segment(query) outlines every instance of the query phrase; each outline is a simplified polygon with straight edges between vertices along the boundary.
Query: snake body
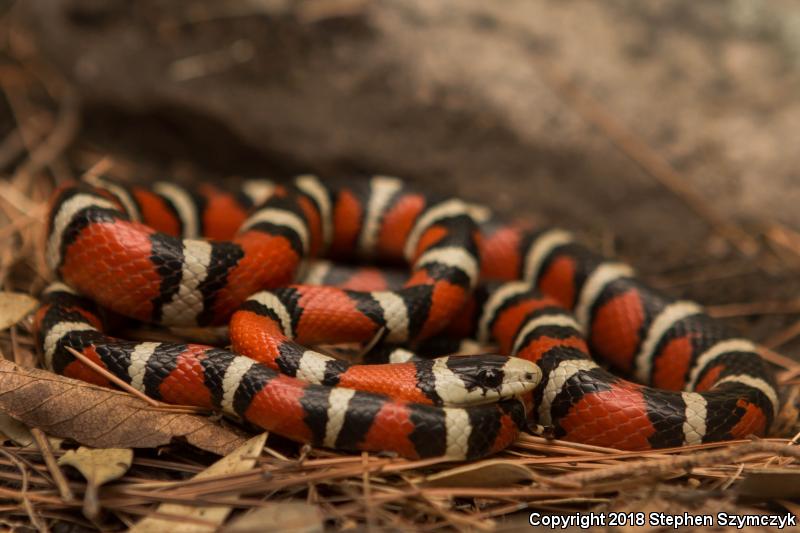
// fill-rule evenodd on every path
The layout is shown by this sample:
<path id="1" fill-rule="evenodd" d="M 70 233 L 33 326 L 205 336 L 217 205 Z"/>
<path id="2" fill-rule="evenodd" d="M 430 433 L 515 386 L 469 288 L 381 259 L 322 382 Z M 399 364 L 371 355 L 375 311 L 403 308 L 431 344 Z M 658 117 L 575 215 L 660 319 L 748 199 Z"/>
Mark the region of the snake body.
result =
<path id="1" fill-rule="evenodd" d="M 51 202 L 45 256 L 61 282 L 46 292 L 36 322 L 46 366 L 66 375 L 103 383 L 64 348 L 73 347 L 146 394 L 163 400 L 215 408 L 295 440 L 342 449 L 395 452 L 406 457 L 446 456 L 459 459 L 480 457 L 506 447 L 532 421 L 551 428 L 558 438 L 634 450 L 703 443 L 766 433 L 778 410 L 778 397 L 771 374 L 752 343 L 729 332 L 692 302 L 674 300 L 640 283 L 626 264 L 605 260 L 574 241 L 569 233 L 560 229 L 536 230 L 496 222 L 484 211 L 454 198 L 433 198 L 408 189 L 400 180 L 383 177 L 332 187 L 309 175 L 287 185 L 251 180 L 232 193 L 206 184 L 192 191 L 168 183 L 132 188 L 101 178 L 59 189 Z M 310 344 L 382 342 L 414 349 L 448 334 L 498 344 L 501 355 L 439 357 L 375 365 L 351 364 L 306 347 Z M 229 323 L 232 351 L 187 344 L 132 343 L 105 336 L 93 302 L 129 317 L 158 324 L 202 326 Z M 340 261 L 363 260 L 409 264 L 411 273 L 401 285 L 371 268 L 351 276 L 305 260 L 323 255 Z M 602 368 L 589 357 L 590 353 L 617 371 L 635 377 L 640 383 L 629 382 Z M 303 266 L 303 284 L 292 284 Z"/>

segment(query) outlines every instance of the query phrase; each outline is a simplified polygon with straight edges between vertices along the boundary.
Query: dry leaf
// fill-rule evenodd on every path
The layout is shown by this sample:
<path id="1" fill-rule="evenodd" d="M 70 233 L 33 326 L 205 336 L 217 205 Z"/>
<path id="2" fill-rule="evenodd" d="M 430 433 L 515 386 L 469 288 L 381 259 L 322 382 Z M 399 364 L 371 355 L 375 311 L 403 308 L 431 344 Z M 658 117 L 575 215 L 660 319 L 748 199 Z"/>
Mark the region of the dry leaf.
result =
<path id="1" fill-rule="evenodd" d="M 35 310 L 38 305 L 38 301 L 27 294 L 11 292 L 0 292 L 0 330 L 3 330 L 16 324 L 26 316 Z"/>
<path id="2" fill-rule="evenodd" d="M 23 424 L 15 419 L 4 413 L 0 412 L 0 440 L 6 438 L 12 441 L 22 447 L 30 446 L 34 441 L 29 429 Z"/>
<path id="3" fill-rule="evenodd" d="M 151 517 L 146 517 L 129 530 L 129 533 L 155 533 L 166 531 L 173 533 L 214 532 L 231 512 L 232 508 L 227 506 L 199 506 L 195 507 L 177 504 L 165 503 L 158 507 L 157 512 L 161 514 L 205 521 L 208 525 L 190 521 L 183 522 L 174 520 Z M 252 469 L 265 444 L 268 433 L 263 433 L 252 438 L 236 450 L 196 475 L 193 479 L 198 479 L 242 472 Z"/>
<path id="4" fill-rule="evenodd" d="M 533 476 L 528 468 L 510 461 L 498 459 L 463 465 L 427 476 L 417 481 L 427 486 L 470 487 L 500 487 L 519 482 L 532 480 Z"/>
<path id="5" fill-rule="evenodd" d="M 19 446 L 23 448 L 37 446 L 29 428 L 17 420 L 0 411 L 0 442 L 5 438 L 12 441 Z M 59 449 L 65 439 L 45 435 L 52 449 Z"/>
<path id="6" fill-rule="evenodd" d="M 287 501 L 283 502 L 269 503 L 262 507 L 257 508 L 240 517 L 221 530 L 225 533 L 254 533 L 288 531 L 295 533 L 318 533 L 324 530 L 322 513 L 318 507 L 299 501 Z"/>
<path id="7" fill-rule="evenodd" d="M 37 369 L 25 369 L 9 361 L 0 360 L 0 410 L 30 427 L 38 427 L 50 435 L 72 439 L 81 444 L 97 448 L 150 448 L 168 444 L 174 438 L 181 438 L 201 449 L 221 455 L 229 453 L 244 442 L 245 438 L 241 433 L 225 428 L 206 417 L 172 412 L 152 406 L 126 393 L 89 384 Z"/>
<path id="8" fill-rule="evenodd" d="M 756 498 L 760 500 L 777 498 L 788 499 L 800 497 L 800 472 L 794 469 L 770 467 L 766 468 L 749 469 L 745 477 L 737 488 L 737 493 L 741 496 L 746 496 Z"/>
<path id="9" fill-rule="evenodd" d="M 83 511 L 86 518 L 95 519 L 99 516 L 100 508 L 98 498 L 98 489 L 103 484 L 121 477 L 127 472 L 133 462 L 133 451 L 129 449 L 115 448 L 95 449 L 81 447 L 76 451 L 71 449 L 58 460 L 59 465 L 69 465 L 80 471 L 87 481 L 87 488 L 85 492 Z"/>

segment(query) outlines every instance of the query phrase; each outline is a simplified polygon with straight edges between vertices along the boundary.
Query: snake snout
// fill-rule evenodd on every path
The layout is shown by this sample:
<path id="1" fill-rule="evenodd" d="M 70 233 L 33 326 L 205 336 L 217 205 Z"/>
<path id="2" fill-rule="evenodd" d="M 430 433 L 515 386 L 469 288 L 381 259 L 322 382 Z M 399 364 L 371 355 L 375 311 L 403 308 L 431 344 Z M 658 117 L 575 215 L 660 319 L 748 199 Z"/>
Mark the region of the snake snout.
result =
<path id="1" fill-rule="evenodd" d="M 532 388 L 538 385 L 541 380 L 541 371 L 536 364 L 527 360 L 515 357 L 507 357 L 503 369 L 506 376 L 517 376 L 518 381 L 522 383 L 529 384 Z"/>

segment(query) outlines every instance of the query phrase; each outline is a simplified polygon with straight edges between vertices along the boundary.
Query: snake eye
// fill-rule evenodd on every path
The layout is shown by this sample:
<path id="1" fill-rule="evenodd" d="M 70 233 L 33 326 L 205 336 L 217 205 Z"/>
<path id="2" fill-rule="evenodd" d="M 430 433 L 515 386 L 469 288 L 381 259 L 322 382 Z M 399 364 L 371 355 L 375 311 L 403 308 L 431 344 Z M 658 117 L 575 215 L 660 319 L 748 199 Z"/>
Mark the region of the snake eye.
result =
<path id="1" fill-rule="evenodd" d="M 504 378 L 503 372 L 500 370 L 492 368 L 485 369 L 482 369 L 478 372 L 477 377 L 481 387 L 488 388 L 497 388 L 501 386 Z"/>

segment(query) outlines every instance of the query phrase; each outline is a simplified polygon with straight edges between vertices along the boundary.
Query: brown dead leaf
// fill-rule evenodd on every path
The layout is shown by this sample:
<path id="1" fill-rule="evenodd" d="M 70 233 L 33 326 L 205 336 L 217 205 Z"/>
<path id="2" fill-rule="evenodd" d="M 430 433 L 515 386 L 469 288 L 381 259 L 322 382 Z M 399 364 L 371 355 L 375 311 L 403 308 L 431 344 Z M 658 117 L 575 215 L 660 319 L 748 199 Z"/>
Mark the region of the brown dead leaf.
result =
<path id="1" fill-rule="evenodd" d="M 50 435 L 72 439 L 83 445 L 99 448 L 150 448 L 168 444 L 173 438 L 182 438 L 198 448 L 221 455 L 229 453 L 246 441 L 241 433 L 225 428 L 206 417 L 172 412 L 152 406 L 126 393 L 89 384 L 37 369 L 25 369 L 9 361 L 0 360 L 0 410 L 30 427 L 38 427 Z"/>
<path id="2" fill-rule="evenodd" d="M 460 466 L 427 476 L 416 481 L 427 486 L 470 487 L 500 487 L 515 483 L 532 480 L 533 476 L 529 469 L 523 466 L 507 460 L 495 459 Z"/>
<path id="3" fill-rule="evenodd" d="M 220 531 L 227 533 L 253 533 L 290 531 L 294 533 L 318 533 L 324 530 L 322 513 L 318 507 L 299 501 L 269 503 L 261 507 L 257 508 L 238 518 Z"/>
<path id="4" fill-rule="evenodd" d="M 77 450 L 70 450 L 58 460 L 58 464 L 71 466 L 79 471 L 87 481 L 87 487 L 84 498 L 83 512 L 86 517 L 94 520 L 99 516 L 100 508 L 98 497 L 99 487 L 103 484 L 121 477 L 127 472 L 132 463 L 133 453 L 132 449 L 114 448 L 94 449 L 81 447 Z"/>
<path id="5" fill-rule="evenodd" d="M 4 413 L 0 412 L 0 440 L 10 440 L 22 447 L 30 446 L 34 441 L 29 429 L 23 424 L 15 419 Z"/>
<path id="6" fill-rule="evenodd" d="M 24 448 L 36 446 L 34 438 L 29 428 L 19 421 L 0 411 L 0 441 L 9 440 Z M 64 439 L 50 436 L 46 436 L 52 449 L 59 449 Z"/>
<path id="7" fill-rule="evenodd" d="M 232 510 L 230 506 L 198 506 L 194 507 L 185 505 L 166 503 L 160 505 L 157 510 L 158 514 L 173 517 L 184 517 L 206 522 L 207 524 L 201 524 L 196 521 L 179 521 L 155 517 L 146 517 L 129 530 L 130 533 L 156 533 L 169 530 L 173 533 L 200 533 L 216 531 Z M 233 452 L 196 475 L 193 479 L 199 479 L 243 472 L 253 468 L 264 446 L 268 433 L 263 433 L 252 438 Z"/>
<path id="8" fill-rule="evenodd" d="M 11 292 L 0 292 L 0 330 L 3 330 L 14 325 L 30 313 L 34 311 L 38 305 L 38 301 L 27 294 Z"/>
<path id="9" fill-rule="evenodd" d="M 741 496 L 756 498 L 760 500 L 777 498 L 788 499 L 800 497 L 800 472 L 794 469 L 775 467 L 750 469 L 737 488 L 737 493 Z"/>

